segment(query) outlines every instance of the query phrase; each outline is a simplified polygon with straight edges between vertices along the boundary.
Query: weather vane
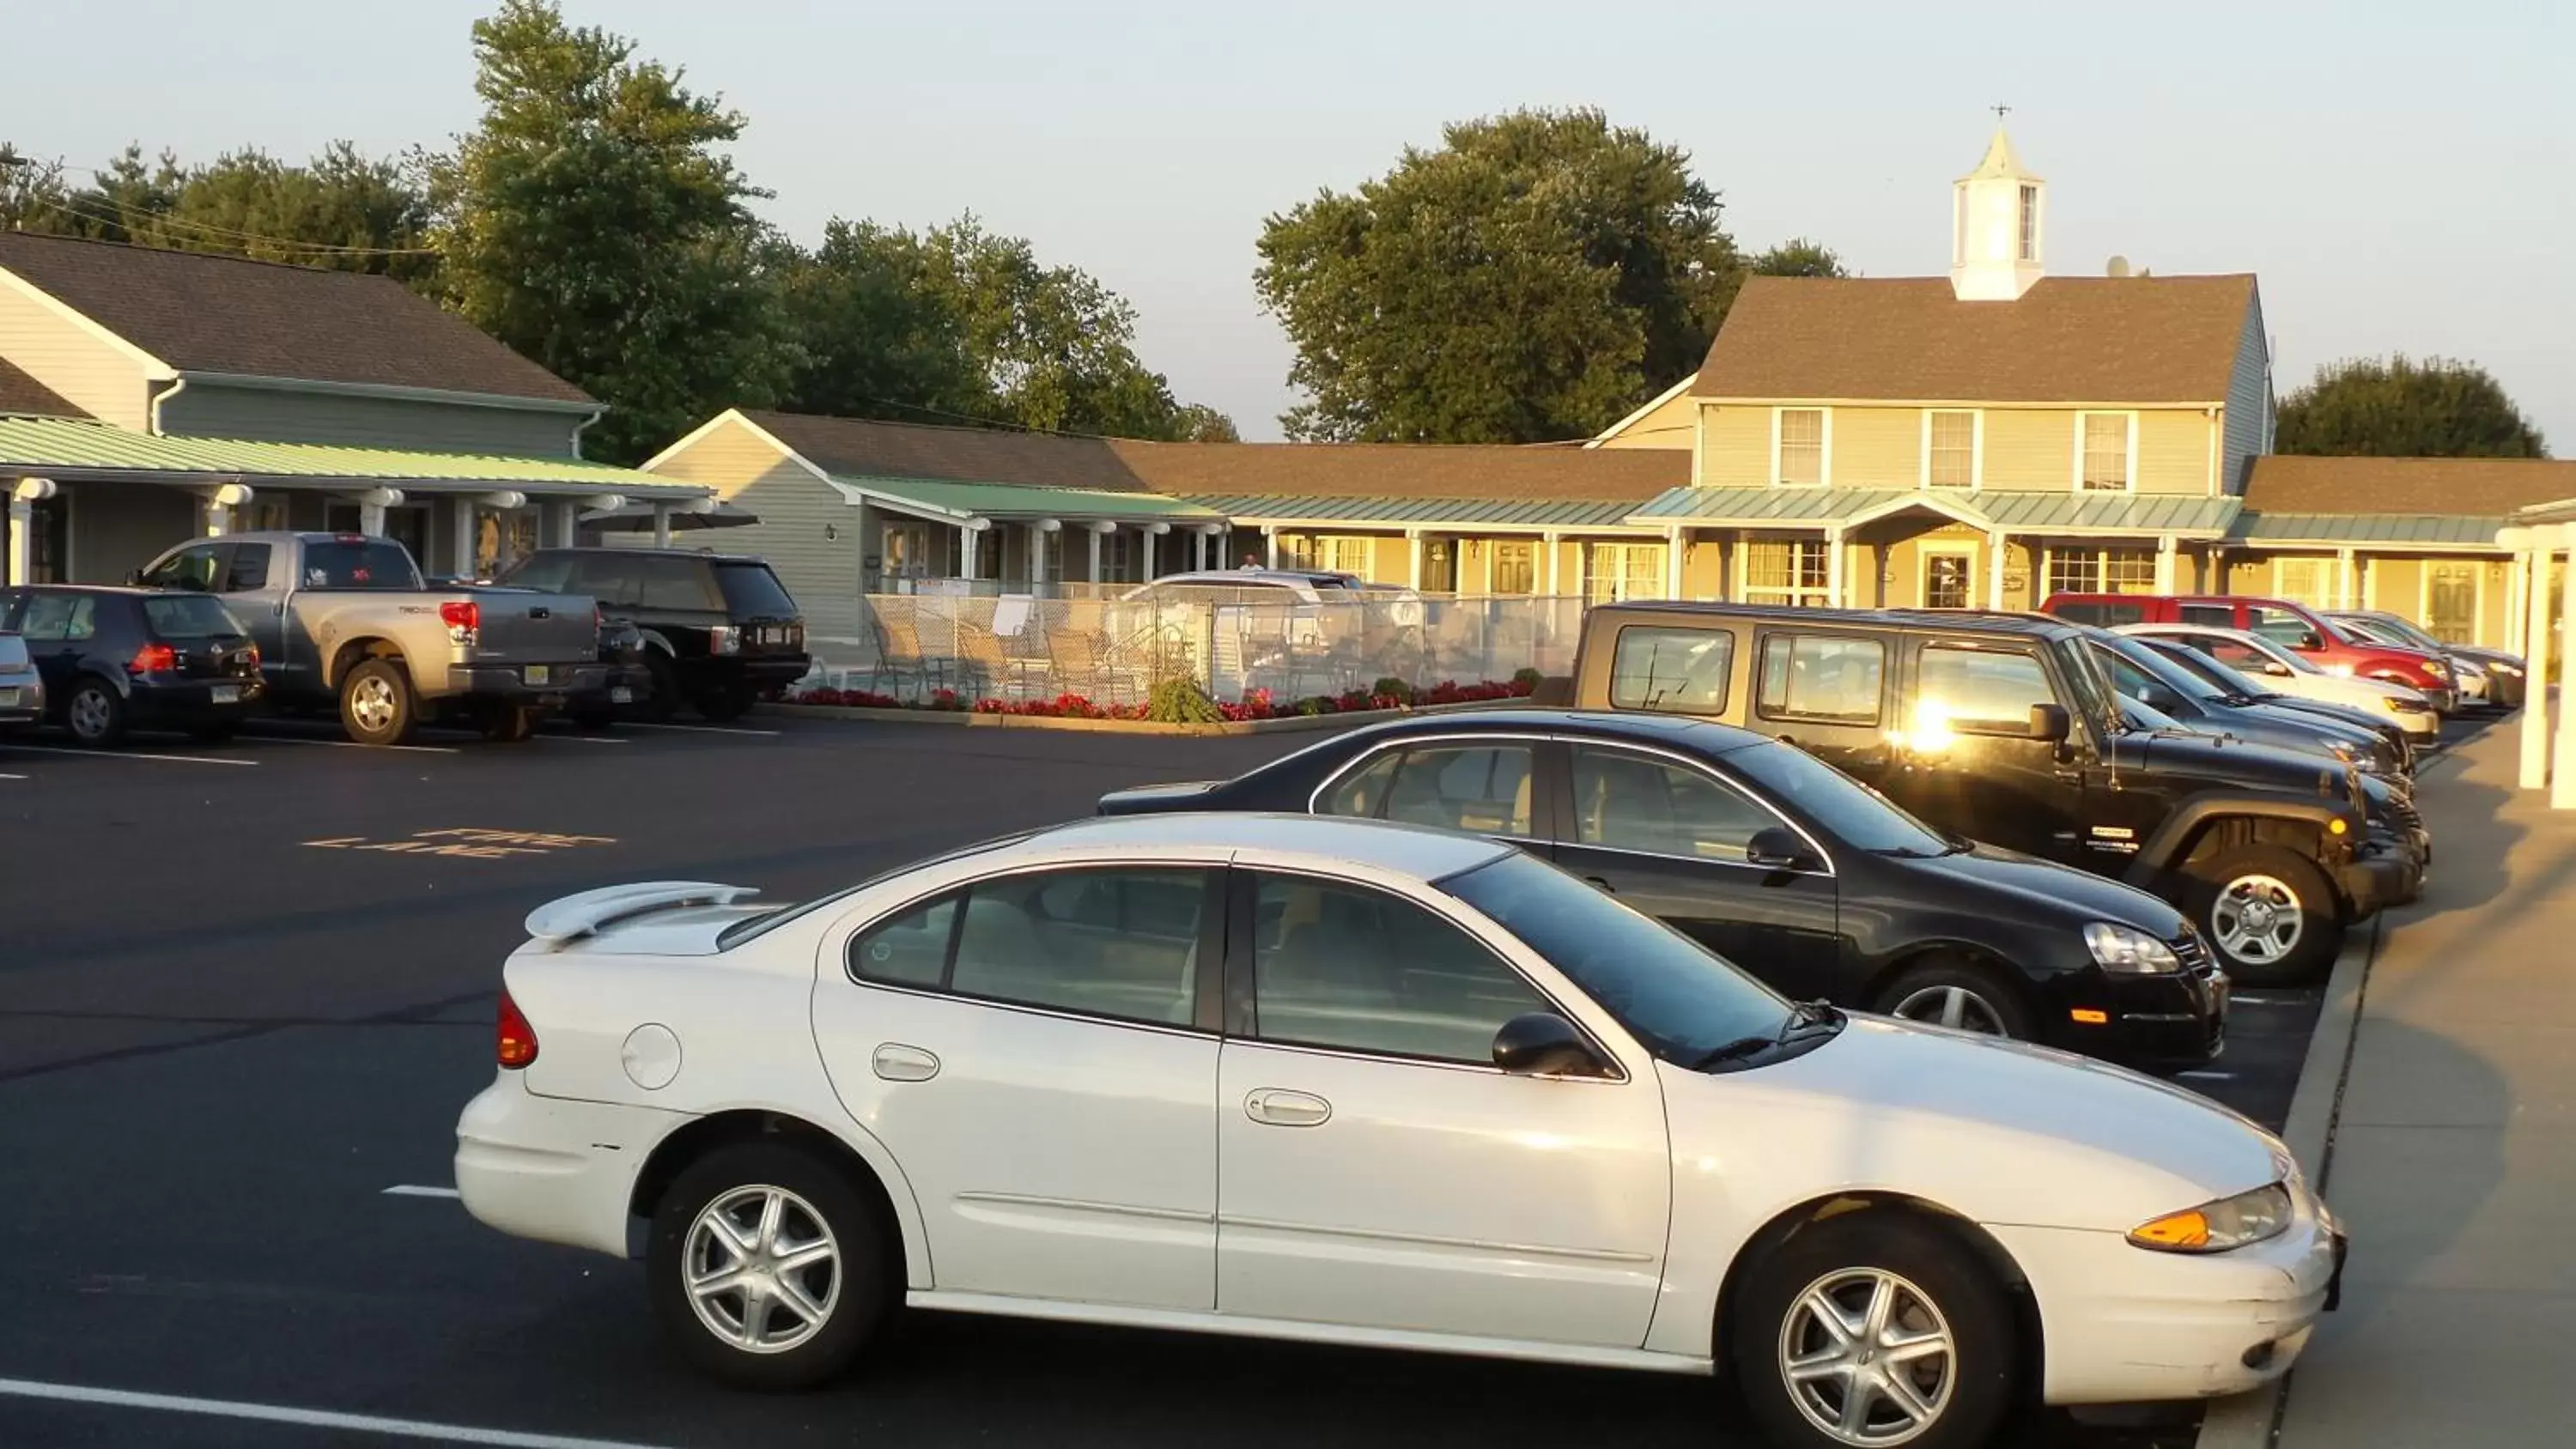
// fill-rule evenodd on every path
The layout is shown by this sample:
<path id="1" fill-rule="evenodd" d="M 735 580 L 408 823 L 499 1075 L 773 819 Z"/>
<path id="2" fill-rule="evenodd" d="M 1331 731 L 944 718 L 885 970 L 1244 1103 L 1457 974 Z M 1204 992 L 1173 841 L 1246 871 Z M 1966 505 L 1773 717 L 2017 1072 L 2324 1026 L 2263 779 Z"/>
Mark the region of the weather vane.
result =
<path id="1" fill-rule="evenodd" d="M 1998 116 L 1999 125 L 2011 108 L 2007 105 L 1998 104 L 1989 108 Z"/>

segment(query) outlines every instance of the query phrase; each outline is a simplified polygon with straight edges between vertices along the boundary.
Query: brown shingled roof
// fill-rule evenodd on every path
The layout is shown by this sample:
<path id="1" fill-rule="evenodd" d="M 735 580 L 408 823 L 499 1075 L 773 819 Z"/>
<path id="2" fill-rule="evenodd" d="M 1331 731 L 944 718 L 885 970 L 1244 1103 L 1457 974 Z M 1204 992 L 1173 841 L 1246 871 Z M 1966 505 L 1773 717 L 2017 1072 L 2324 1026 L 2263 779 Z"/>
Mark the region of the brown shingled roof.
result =
<path id="1" fill-rule="evenodd" d="M 1685 449 L 1606 449 L 1469 445 L 1148 442 L 922 425 L 746 410 L 746 417 L 825 471 L 849 476 L 908 477 L 1205 496 L 1228 495 L 1584 501 L 1639 501 L 1689 481 L 1690 455 Z"/>
<path id="2" fill-rule="evenodd" d="M 2246 508 L 2256 512 L 2350 514 L 2438 514 L 2503 518 L 2526 506 L 2576 498 L 2576 461 L 2539 459 L 2343 457 L 2270 455 L 2254 459 L 2245 494 Z"/>
<path id="3" fill-rule="evenodd" d="M 1960 302 L 1946 278 L 1850 279 L 1755 277 L 1747 280 L 1714 341 L 1693 387 L 1693 396 L 1732 399 L 2158 403 L 2221 403 L 2256 293 L 2251 275 L 2159 277 L 2047 277 L 2016 301 Z"/>
<path id="4" fill-rule="evenodd" d="M 228 257 L 17 232 L 0 232 L 0 266 L 180 372 L 229 373 L 294 380 L 430 389 L 566 403 L 592 403 L 590 396 L 390 278 Z"/>
<path id="5" fill-rule="evenodd" d="M 4 359 L 0 357 L 0 415 L 33 415 L 84 418 L 89 415 Z"/>

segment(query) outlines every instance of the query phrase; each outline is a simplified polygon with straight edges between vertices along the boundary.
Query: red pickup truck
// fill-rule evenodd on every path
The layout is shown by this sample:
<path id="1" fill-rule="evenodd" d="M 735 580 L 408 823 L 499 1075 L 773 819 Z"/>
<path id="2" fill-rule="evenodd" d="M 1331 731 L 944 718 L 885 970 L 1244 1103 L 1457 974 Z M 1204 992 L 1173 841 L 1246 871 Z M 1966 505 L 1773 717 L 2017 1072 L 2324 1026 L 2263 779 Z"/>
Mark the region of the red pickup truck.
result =
<path id="1" fill-rule="evenodd" d="M 2257 633 L 2297 652 L 2325 671 L 2403 685 L 2421 692 L 2440 714 L 2449 715 L 2459 707 L 2456 683 L 2449 665 L 2433 653 L 2369 643 L 2301 604 L 2274 598 L 2216 595 L 2124 595 L 2059 592 L 2042 603 L 2042 613 L 2105 628 L 2137 623 L 2175 623 L 2241 629 Z"/>

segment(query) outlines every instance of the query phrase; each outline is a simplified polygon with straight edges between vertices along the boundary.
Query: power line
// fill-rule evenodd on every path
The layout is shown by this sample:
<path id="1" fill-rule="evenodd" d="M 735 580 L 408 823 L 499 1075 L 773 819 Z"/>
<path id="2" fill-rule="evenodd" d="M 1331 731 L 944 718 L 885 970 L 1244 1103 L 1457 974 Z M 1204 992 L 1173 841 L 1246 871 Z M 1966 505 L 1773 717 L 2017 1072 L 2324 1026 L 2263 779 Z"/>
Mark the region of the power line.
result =
<path id="1" fill-rule="evenodd" d="M 130 233 L 139 229 L 157 226 L 195 233 L 201 237 L 248 243 L 335 256 L 374 257 L 441 255 L 438 248 L 374 248 L 274 237 L 217 226 L 158 211 L 106 214 L 84 209 L 77 195 L 49 202 L 59 210 L 97 224 L 117 227 Z"/>

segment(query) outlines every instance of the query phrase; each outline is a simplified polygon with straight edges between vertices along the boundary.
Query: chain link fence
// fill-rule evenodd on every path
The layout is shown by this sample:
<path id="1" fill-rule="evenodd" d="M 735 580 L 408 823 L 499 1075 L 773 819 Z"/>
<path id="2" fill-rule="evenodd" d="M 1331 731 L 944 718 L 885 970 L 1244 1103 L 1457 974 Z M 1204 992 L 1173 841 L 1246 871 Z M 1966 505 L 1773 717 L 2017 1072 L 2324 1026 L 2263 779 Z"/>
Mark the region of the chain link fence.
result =
<path id="1" fill-rule="evenodd" d="M 1149 599 L 950 595 L 869 595 L 865 600 L 863 638 L 854 648 L 817 640 L 818 663 L 807 683 L 924 703 L 943 690 L 964 699 L 1034 700 L 1074 694 L 1101 705 L 1142 704 L 1158 681 L 1187 676 L 1212 698 L 1231 702 L 1259 690 L 1280 701 L 1365 691 L 1387 677 L 1415 686 L 1509 680 L 1520 669 L 1570 674 L 1585 603 L 1579 598 L 1422 596 L 1408 591 L 1359 591 L 1314 602 L 1282 598 L 1279 590 L 1248 589 Z"/>

